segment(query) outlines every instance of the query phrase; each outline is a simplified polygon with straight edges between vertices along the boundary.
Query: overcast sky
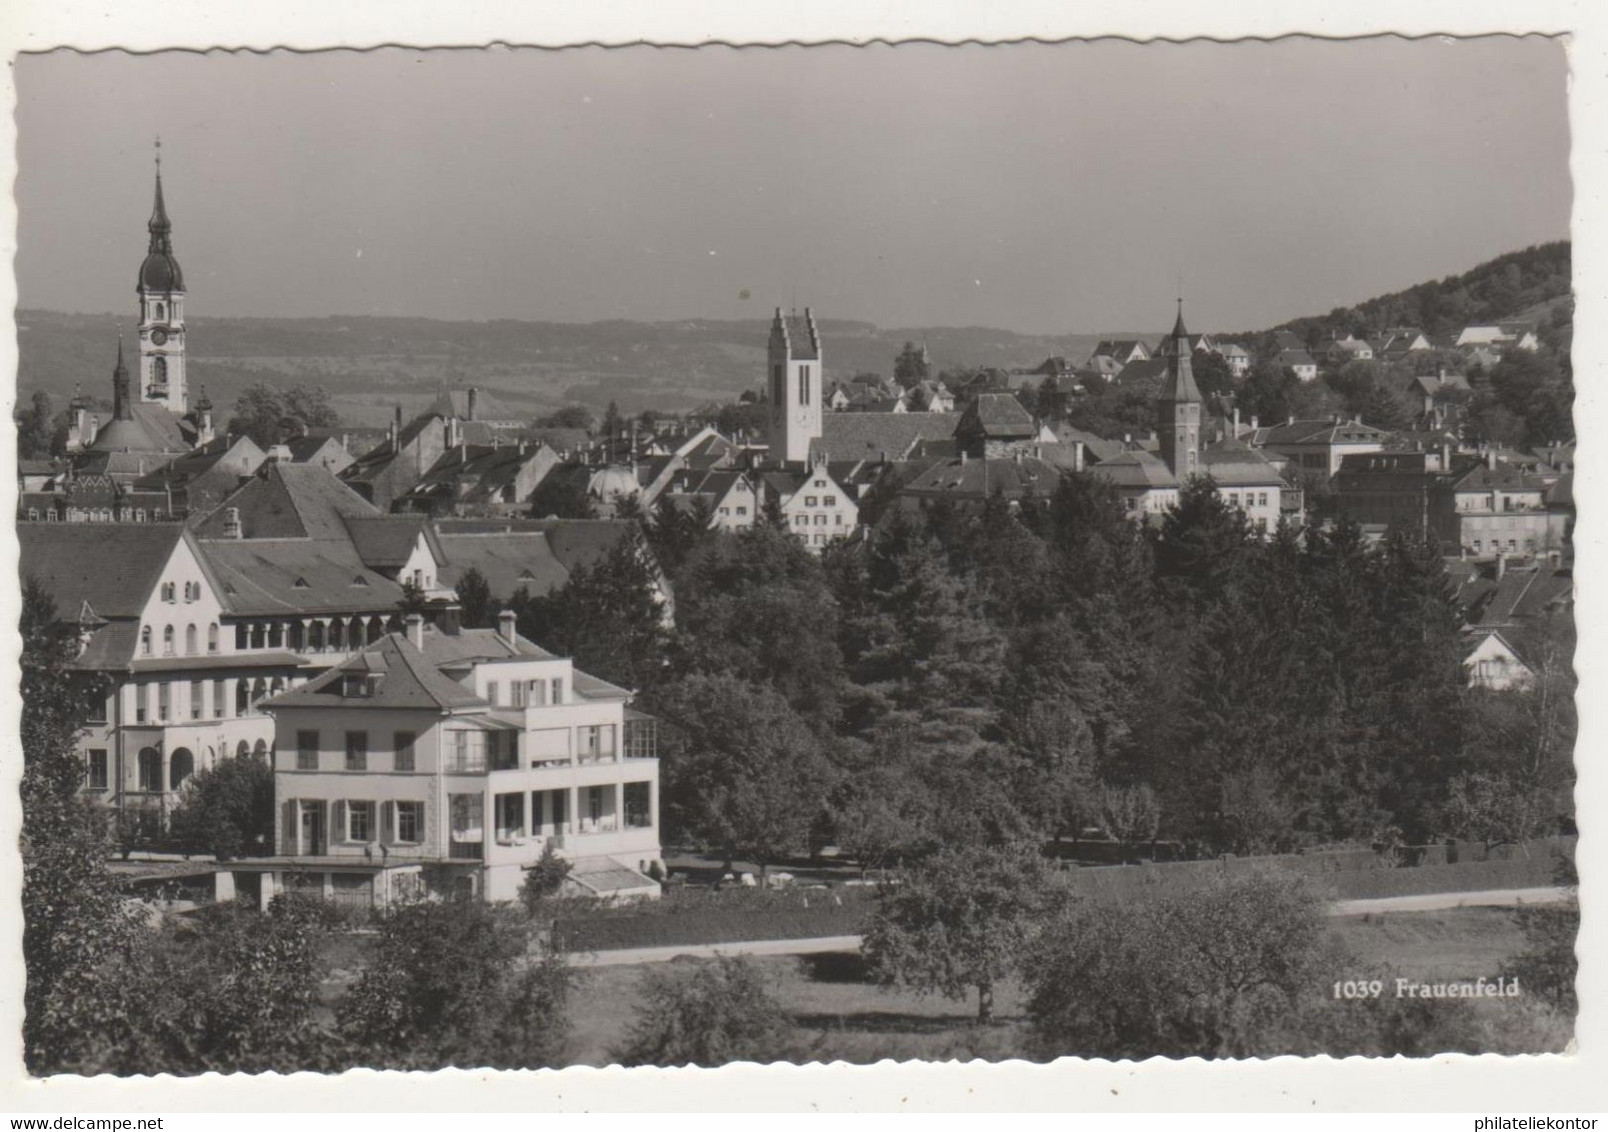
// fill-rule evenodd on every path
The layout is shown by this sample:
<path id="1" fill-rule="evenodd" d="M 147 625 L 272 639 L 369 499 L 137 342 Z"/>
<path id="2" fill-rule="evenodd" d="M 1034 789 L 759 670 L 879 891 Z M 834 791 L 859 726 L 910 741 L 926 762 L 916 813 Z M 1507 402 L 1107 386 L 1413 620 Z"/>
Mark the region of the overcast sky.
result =
<path id="1" fill-rule="evenodd" d="M 166 196 L 194 323 L 211 316 L 369 314 L 564 320 L 750 317 L 789 303 L 885 326 L 986 325 L 1040 332 L 1150 329 L 1168 321 L 1180 274 L 1193 325 L 1255 329 L 1465 269 L 1502 252 L 1567 235 L 1570 200 L 1565 51 L 1554 40 L 1497 40 L 1058 45 L 761 49 L 384 52 L 295 55 L 22 56 L 18 63 L 20 305 L 30 308 L 129 313 L 151 204 L 152 138 L 161 133 Z"/>

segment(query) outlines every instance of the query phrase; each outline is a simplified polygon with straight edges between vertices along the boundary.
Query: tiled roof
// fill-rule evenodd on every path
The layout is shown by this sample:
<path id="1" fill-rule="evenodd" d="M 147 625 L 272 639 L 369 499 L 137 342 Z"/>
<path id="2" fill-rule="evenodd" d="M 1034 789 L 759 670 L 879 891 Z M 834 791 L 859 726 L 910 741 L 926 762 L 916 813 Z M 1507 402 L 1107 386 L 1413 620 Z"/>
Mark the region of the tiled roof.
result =
<path id="1" fill-rule="evenodd" d="M 959 413 L 858 414 L 853 413 L 833 413 L 822 416 L 822 436 L 811 442 L 812 455 L 823 451 L 831 460 L 880 459 L 898 460 L 905 457 L 919 440 L 947 440 L 951 438 L 960 419 Z"/>
<path id="2" fill-rule="evenodd" d="M 568 519 L 543 519 L 534 521 L 532 527 L 546 533 L 553 556 L 568 570 L 573 570 L 579 566 L 590 566 L 603 558 L 631 533 L 633 522 L 621 520 Z"/>
<path id="3" fill-rule="evenodd" d="M 1202 449 L 1200 454 L 1203 470 L 1221 487 L 1275 485 L 1282 486 L 1282 478 L 1277 468 L 1261 453 L 1238 441 L 1228 441 Z"/>
<path id="4" fill-rule="evenodd" d="M 267 708 L 296 707 L 418 708 L 442 710 L 470 707 L 490 707 L 489 703 L 440 673 L 402 634 L 393 633 L 386 636 L 360 653 L 297 689 L 285 692 L 266 701 Z M 348 699 L 341 695 L 345 675 L 354 672 L 379 675 L 370 695 Z"/>
<path id="5" fill-rule="evenodd" d="M 447 449 L 431 468 L 406 494 L 415 497 L 427 497 L 433 494 L 449 493 L 456 498 L 458 477 L 473 477 L 474 485 L 463 499 L 471 502 L 488 498 L 515 480 L 528 463 L 538 458 L 544 446 L 523 447 L 517 443 L 488 445 L 461 445 Z"/>
<path id="6" fill-rule="evenodd" d="M 985 437 L 1019 438 L 1034 436 L 1037 430 L 1033 417 L 1013 394 L 984 393 L 978 395 L 962 415 L 954 430 L 956 434 L 981 435 Z"/>
<path id="7" fill-rule="evenodd" d="M 332 472 L 320 465 L 277 462 L 266 465 L 259 474 L 236 491 L 195 527 L 203 538 L 223 538 L 226 510 L 237 507 L 245 539 L 276 538 L 349 539 L 344 518 L 380 515 L 379 510 L 356 493 Z"/>
<path id="8" fill-rule="evenodd" d="M 534 427 L 526 430 L 523 434 L 529 439 L 545 443 L 559 452 L 575 452 L 590 442 L 590 435 L 585 429 L 571 428 Z"/>
<path id="9" fill-rule="evenodd" d="M 88 450 L 92 452 L 134 452 L 149 453 L 169 451 L 182 451 L 186 446 L 181 443 L 168 444 L 159 439 L 159 434 L 150 432 L 140 421 L 133 419 L 115 419 L 98 433 Z"/>
<path id="10" fill-rule="evenodd" d="M 1151 357 L 1130 363 L 1123 368 L 1116 379 L 1116 383 L 1125 389 L 1148 383 L 1154 384 L 1158 390 L 1167 375 L 1167 359 L 1162 357 Z"/>
<path id="11" fill-rule="evenodd" d="M 1541 492 L 1545 490 L 1545 486 L 1533 477 L 1509 465 L 1500 464 L 1494 469 L 1483 463 L 1479 463 L 1457 473 L 1452 480 L 1454 488 L 1460 490 L 1480 490 L 1496 488 L 1507 490 L 1530 490 Z"/>
<path id="12" fill-rule="evenodd" d="M 599 700 L 609 700 L 631 697 L 632 691 L 616 685 L 578 669 L 572 669 L 572 687 L 576 693 L 588 699 Z"/>
<path id="13" fill-rule="evenodd" d="M 1572 570 L 1538 565 L 1530 567 L 1514 567 L 1506 570 L 1481 608 L 1477 624 L 1482 625 L 1508 624 L 1515 620 L 1539 616 L 1549 610 L 1573 602 L 1573 587 Z"/>
<path id="14" fill-rule="evenodd" d="M 185 532 L 180 523 L 120 524 L 115 527 L 93 523 L 21 523 L 15 528 L 20 548 L 19 575 L 37 578 L 54 595 L 59 615 L 74 618 L 86 601 L 102 618 L 138 618 Z"/>
<path id="15" fill-rule="evenodd" d="M 96 629 L 90 637 L 83 651 L 75 660 L 76 667 L 93 671 L 126 670 L 131 667 L 138 643 L 139 623 L 132 620 L 120 620 Z"/>
<path id="16" fill-rule="evenodd" d="M 1019 499 L 1030 493 L 1046 499 L 1055 493 L 1063 473 L 1062 468 L 1041 458 L 1025 457 L 946 459 L 922 472 L 904 486 L 901 493 L 921 497 L 984 500 L 998 492 L 1008 499 Z"/>
<path id="17" fill-rule="evenodd" d="M 421 516 L 399 515 L 367 515 L 344 518 L 345 527 L 361 560 L 372 568 L 384 570 L 400 568 L 408 561 L 421 535 L 434 545 L 435 540 L 427 520 Z"/>
<path id="18" fill-rule="evenodd" d="M 1079 429 L 1065 422 L 1055 425 L 1055 432 L 1063 445 L 1069 447 L 1075 441 L 1083 444 L 1090 461 L 1098 461 L 1108 459 L 1123 452 L 1123 444 L 1119 441 L 1107 440 L 1087 431 Z"/>
<path id="19" fill-rule="evenodd" d="M 1371 426 L 1353 421 L 1338 422 L 1328 418 L 1317 420 L 1298 420 L 1280 425 L 1262 427 L 1255 435 L 1257 446 L 1280 444 L 1324 444 L 1382 442 L 1389 438 L 1389 434 Z"/>
<path id="20" fill-rule="evenodd" d="M 472 629 L 465 628 L 456 633 L 445 633 L 428 624 L 423 627 L 422 642 L 422 654 L 429 663 L 441 667 L 483 660 L 499 660 L 520 657 L 535 659 L 555 659 L 557 656 L 517 633 L 511 644 L 497 629 L 487 628 Z"/>
<path id="21" fill-rule="evenodd" d="M 1178 480 L 1162 459 L 1154 454 L 1143 450 L 1128 450 L 1101 461 L 1089 469 L 1093 473 L 1107 479 L 1120 488 L 1161 488 L 1178 486 Z"/>
<path id="22" fill-rule="evenodd" d="M 403 596 L 401 587 L 364 564 L 348 539 L 257 538 L 249 539 L 203 539 L 199 546 L 223 588 L 222 600 L 232 612 L 244 615 L 270 615 L 367 612 L 397 607 Z"/>
<path id="23" fill-rule="evenodd" d="M 554 554 L 547 533 L 540 531 L 523 530 L 515 532 L 476 533 L 440 533 L 440 541 L 448 561 L 437 573 L 442 586 L 456 586 L 466 571 L 473 568 L 486 578 L 491 593 L 500 600 L 507 600 L 522 586 L 534 596 L 544 595 L 564 584 L 570 573 Z"/>

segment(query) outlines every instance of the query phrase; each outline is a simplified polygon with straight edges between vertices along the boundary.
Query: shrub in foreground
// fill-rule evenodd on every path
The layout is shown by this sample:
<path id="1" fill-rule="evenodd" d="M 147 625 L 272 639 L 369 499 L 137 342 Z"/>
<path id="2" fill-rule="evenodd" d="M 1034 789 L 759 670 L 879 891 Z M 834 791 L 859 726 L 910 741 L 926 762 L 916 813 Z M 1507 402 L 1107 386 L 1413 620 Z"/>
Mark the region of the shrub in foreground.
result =
<path id="1" fill-rule="evenodd" d="M 640 984 L 641 1004 L 636 1024 L 625 1042 L 613 1054 L 624 1065 L 715 1066 L 734 1061 L 769 1062 L 788 1060 L 798 1054 L 790 1019 L 771 992 L 759 967 L 745 957 L 718 955 L 713 960 L 659 965 L 645 973 Z"/>

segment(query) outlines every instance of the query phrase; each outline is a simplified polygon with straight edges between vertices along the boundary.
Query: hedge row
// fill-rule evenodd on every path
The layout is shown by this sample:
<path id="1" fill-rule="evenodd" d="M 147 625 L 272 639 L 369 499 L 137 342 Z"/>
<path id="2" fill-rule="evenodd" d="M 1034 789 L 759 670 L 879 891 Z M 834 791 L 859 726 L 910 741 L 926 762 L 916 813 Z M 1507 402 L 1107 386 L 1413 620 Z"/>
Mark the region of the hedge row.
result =
<path id="1" fill-rule="evenodd" d="M 696 898 L 667 893 L 664 900 L 627 909 L 606 908 L 557 919 L 553 926 L 554 943 L 568 950 L 595 951 L 644 947 L 725 943 L 737 941 L 812 938 L 859 934 L 872 903 L 869 889 L 837 889 L 790 893 L 708 893 Z"/>

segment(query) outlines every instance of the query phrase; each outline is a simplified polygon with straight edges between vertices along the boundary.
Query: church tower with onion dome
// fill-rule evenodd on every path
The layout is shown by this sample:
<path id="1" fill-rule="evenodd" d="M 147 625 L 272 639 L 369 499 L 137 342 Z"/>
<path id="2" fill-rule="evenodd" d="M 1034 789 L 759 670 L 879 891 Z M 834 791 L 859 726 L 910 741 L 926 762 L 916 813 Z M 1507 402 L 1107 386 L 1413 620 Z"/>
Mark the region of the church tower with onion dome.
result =
<path id="1" fill-rule="evenodd" d="M 179 416 L 188 411 L 183 302 L 185 295 L 182 271 L 172 252 L 171 225 L 165 207 L 161 174 L 160 144 L 158 140 L 154 206 L 148 225 L 149 239 L 148 252 L 141 265 L 138 279 L 139 315 L 138 330 L 139 352 L 138 387 L 134 395 L 139 402 L 161 405 Z"/>

